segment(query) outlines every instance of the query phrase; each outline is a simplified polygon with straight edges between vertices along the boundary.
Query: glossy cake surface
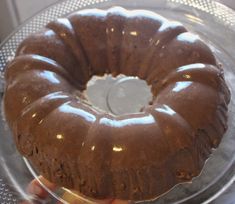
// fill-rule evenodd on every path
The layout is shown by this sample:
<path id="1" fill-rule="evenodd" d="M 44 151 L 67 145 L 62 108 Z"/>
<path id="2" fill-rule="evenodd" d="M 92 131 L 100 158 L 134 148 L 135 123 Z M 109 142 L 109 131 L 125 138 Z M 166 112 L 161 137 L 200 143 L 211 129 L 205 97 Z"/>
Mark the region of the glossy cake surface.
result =
<path id="1" fill-rule="evenodd" d="M 155 13 L 143 10 L 135 10 L 131 11 L 118 7 L 105 10 L 92 9 L 80 11 L 50 23 L 41 31 L 30 36 L 22 42 L 17 51 L 15 59 L 7 66 L 5 78 L 7 83 L 4 99 L 4 106 L 7 121 L 13 132 L 19 152 L 29 159 L 40 173 L 51 181 L 61 186 L 77 190 L 85 195 L 96 198 L 114 198 L 136 200 L 146 200 L 153 199 L 169 190 L 178 183 L 189 181 L 200 173 L 205 161 L 209 157 L 212 148 L 216 148 L 227 128 L 227 108 L 230 98 L 230 93 L 224 79 L 223 72 L 210 49 L 198 36 L 187 31 L 183 25 L 177 22 L 170 21 Z M 143 108 L 142 112 L 117 116 L 98 111 L 83 101 L 81 92 L 86 89 L 86 84 L 92 76 L 105 74 L 135 76 L 146 81 L 152 88 L 153 99 L 151 104 Z"/>

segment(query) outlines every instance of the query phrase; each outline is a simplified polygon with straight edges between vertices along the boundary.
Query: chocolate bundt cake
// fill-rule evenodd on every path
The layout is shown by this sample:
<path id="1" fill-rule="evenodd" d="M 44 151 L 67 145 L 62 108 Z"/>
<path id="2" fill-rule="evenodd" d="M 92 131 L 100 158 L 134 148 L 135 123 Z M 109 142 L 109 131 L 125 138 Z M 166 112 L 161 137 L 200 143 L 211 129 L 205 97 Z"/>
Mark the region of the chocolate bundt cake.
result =
<path id="1" fill-rule="evenodd" d="M 50 23 L 41 31 L 30 36 L 23 41 L 16 52 L 16 56 L 8 65 L 6 69 L 6 89 L 4 99 L 4 106 L 6 119 L 13 132 L 18 151 L 27 158 L 40 173 L 52 182 L 68 188 L 77 190 L 87 196 L 95 198 L 113 198 L 137 200 L 146 200 L 153 199 L 166 192 L 178 183 L 189 181 L 199 174 L 212 149 L 217 147 L 227 128 L 227 116 L 230 93 L 225 82 L 222 69 L 217 62 L 211 50 L 198 36 L 187 31 L 185 27 L 180 23 L 168 20 L 150 11 L 140 10 L 130 11 L 117 7 L 106 10 L 93 9 L 80 11 Z M 146 106 L 138 113 L 127 114 L 118 116 L 100 111 L 84 102 L 82 95 L 87 83 L 92 76 L 105 74 L 135 76 L 146 81 L 151 87 L 153 98 L 152 103 Z"/>

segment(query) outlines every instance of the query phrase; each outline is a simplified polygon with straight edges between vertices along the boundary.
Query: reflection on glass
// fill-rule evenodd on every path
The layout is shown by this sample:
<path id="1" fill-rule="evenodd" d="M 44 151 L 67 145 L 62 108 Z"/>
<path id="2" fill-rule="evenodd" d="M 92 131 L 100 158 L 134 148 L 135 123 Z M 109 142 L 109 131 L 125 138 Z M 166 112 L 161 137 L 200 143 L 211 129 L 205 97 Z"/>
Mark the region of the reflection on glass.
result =
<path id="1" fill-rule="evenodd" d="M 32 113 L 32 118 L 35 118 L 37 114 L 38 113 L 34 113 L 33 115 Z"/>
<path id="2" fill-rule="evenodd" d="M 68 19 L 64 18 L 61 18 L 57 20 L 60 22 L 62 23 L 60 24 L 67 25 L 65 26 L 72 30 L 73 28 L 71 24 Z"/>
<path id="3" fill-rule="evenodd" d="M 178 92 L 183 90 L 184 89 L 188 88 L 192 83 L 193 82 L 187 82 L 189 81 L 185 82 L 178 82 L 176 83 L 174 88 L 173 89 L 174 92 Z"/>
<path id="4" fill-rule="evenodd" d="M 69 105 L 69 104 L 65 104 L 60 107 L 59 108 L 60 111 L 63 112 L 77 115 L 83 118 L 87 121 L 90 122 L 94 122 L 96 121 L 96 117 L 92 114 L 84 110 L 77 108 L 75 108 Z"/>
<path id="5" fill-rule="evenodd" d="M 57 134 L 56 137 L 59 141 L 60 140 L 64 138 L 62 134 Z"/>
<path id="6" fill-rule="evenodd" d="M 188 74 L 184 74 L 183 77 L 183 78 L 190 79 L 192 77 Z"/>
<path id="7" fill-rule="evenodd" d="M 49 71 L 42 71 L 44 72 L 40 72 L 40 76 L 41 76 L 46 79 L 47 79 L 51 82 L 57 84 L 59 84 L 61 82 L 56 78 L 54 73 Z"/>
<path id="8" fill-rule="evenodd" d="M 159 112 L 165 113 L 169 115 L 173 115 L 177 113 L 168 106 L 164 104 L 163 107 L 164 108 L 156 108 L 155 110 Z"/>
<path id="9" fill-rule="evenodd" d="M 114 127 L 118 127 L 118 128 L 130 125 L 142 125 L 151 124 L 155 123 L 155 120 L 153 116 L 151 115 L 149 115 L 147 116 L 133 118 L 131 118 L 120 120 L 115 120 L 114 118 L 114 120 L 106 118 L 101 118 L 100 123 L 101 124 L 109 125 L 110 126 Z"/>
<path id="10" fill-rule="evenodd" d="M 200 69 L 205 68 L 205 64 L 202 64 L 198 63 L 196 64 L 192 64 L 183 66 L 178 68 L 177 71 L 183 71 L 191 69 Z"/>
<path id="11" fill-rule="evenodd" d="M 136 31 L 132 31 L 131 30 L 130 35 L 135 36 L 139 35 L 138 34 Z"/>
<path id="12" fill-rule="evenodd" d="M 91 151 L 94 151 L 95 150 L 95 146 L 92 146 L 91 149 Z"/>
<path id="13" fill-rule="evenodd" d="M 114 146 L 113 149 L 114 150 L 112 151 L 119 152 L 123 151 L 123 148 L 118 146 Z"/>
<path id="14" fill-rule="evenodd" d="M 198 35 L 197 35 L 187 32 L 188 33 L 184 33 L 177 36 L 177 40 L 182 41 L 189 42 L 190 43 L 194 43 L 199 39 Z"/>
<path id="15" fill-rule="evenodd" d="M 190 14 L 185 14 L 186 18 L 190 19 L 189 20 L 189 21 L 199 24 L 203 25 L 204 24 L 202 19 L 199 18 Z"/>

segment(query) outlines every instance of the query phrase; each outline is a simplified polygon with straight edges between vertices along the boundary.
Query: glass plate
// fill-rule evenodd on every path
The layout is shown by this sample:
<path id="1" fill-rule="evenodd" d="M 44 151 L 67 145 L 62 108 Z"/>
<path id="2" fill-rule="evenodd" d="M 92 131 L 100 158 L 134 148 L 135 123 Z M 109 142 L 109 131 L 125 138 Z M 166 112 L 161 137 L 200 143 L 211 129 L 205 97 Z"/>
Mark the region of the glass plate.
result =
<path id="1" fill-rule="evenodd" d="M 235 43 L 235 15 L 234 11 L 219 3 L 209 0 L 134 0 L 130 1 L 122 0 L 65 0 L 53 5 L 27 21 L 12 34 L 8 38 L 0 47 L 0 89 L 1 91 L 0 100 L 2 100 L 4 85 L 4 68 L 7 62 L 12 58 L 19 43 L 30 34 L 40 29 L 46 24 L 56 18 L 67 15 L 69 13 L 86 8 L 101 8 L 105 9 L 114 6 L 122 6 L 128 9 L 147 9 L 159 13 L 167 18 L 177 20 L 181 22 L 191 31 L 201 36 L 213 50 L 216 56 L 223 66 L 225 71 L 225 76 L 232 94 L 232 99 L 229 108 L 229 116 L 228 129 L 218 149 L 214 151 L 210 158 L 207 161 L 200 176 L 196 178 L 190 183 L 179 184 L 171 190 L 153 202 L 157 204 L 168 203 L 176 204 L 183 203 L 208 203 L 213 200 L 225 191 L 232 183 L 235 179 L 235 108 Z M 8 181 L 8 185 L 14 187 L 18 193 L 17 199 L 32 199 L 25 192 L 26 186 L 31 179 L 38 176 L 29 163 L 17 153 L 14 143 L 3 117 L 3 113 L 1 111 L 0 130 L 0 150 L 1 174 L 4 174 Z M 82 203 L 93 203 L 92 200 L 76 195 L 72 192 L 64 188 L 60 188 L 53 192 L 49 191 L 52 197 L 45 203 L 53 203 L 56 199 L 68 203 L 71 196 L 77 198 Z"/>

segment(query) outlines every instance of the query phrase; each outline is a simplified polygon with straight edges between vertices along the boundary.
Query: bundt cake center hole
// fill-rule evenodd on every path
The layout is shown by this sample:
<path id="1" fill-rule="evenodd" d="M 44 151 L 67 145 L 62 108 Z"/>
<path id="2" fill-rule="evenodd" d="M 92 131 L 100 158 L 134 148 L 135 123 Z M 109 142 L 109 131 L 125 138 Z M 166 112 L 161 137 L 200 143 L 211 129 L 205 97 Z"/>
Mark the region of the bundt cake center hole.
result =
<path id="1" fill-rule="evenodd" d="M 109 75 L 105 75 L 101 77 L 99 76 L 93 76 L 87 84 L 87 88 L 85 92 L 86 97 L 90 104 L 97 108 L 109 113 L 116 115 L 120 115 L 132 113 L 136 113 L 141 112 L 142 109 L 149 104 L 152 99 L 151 89 L 144 80 L 142 80 L 137 77 L 123 75 L 119 75 L 116 77 Z"/>

